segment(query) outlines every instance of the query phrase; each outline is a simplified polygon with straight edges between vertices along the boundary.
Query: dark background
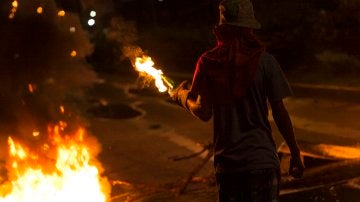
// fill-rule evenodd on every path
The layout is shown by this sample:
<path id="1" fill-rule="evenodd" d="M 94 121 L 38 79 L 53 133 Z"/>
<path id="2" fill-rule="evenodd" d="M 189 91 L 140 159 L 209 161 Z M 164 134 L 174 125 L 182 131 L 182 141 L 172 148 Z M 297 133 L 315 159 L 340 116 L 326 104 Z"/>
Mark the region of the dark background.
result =
<path id="1" fill-rule="evenodd" d="M 262 24 L 262 28 L 256 32 L 267 45 L 269 51 L 277 57 L 285 70 L 304 68 L 304 66 L 313 68 L 315 67 L 328 66 L 328 71 L 336 74 L 358 71 L 354 66 L 359 63 L 360 47 L 360 3 L 355 0 L 344 1 L 340 0 L 253 0 L 255 15 Z M 155 56 L 156 60 L 165 66 L 180 69 L 192 69 L 194 63 L 201 52 L 213 46 L 214 40 L 211 32 L 218 19 L 218 1 L 204 0 L 193 1 L 189 0 L 165 0 L 161 2 L 157 0 L 136 0 L 124 2 L 115 0 L 115 13 L 122 16 L 127 20 L 135 21 L 138 30 L 139 44 Z M 335 63 L 344 63 L 333 65 L 338 67 L 331 67 L 327 58 L 320 59 L 317 55 L 324 52 L 332 53 L 328 57 L 340 57 Z"/>
<path id="2" fill-rule="evenodd" d="M 190 79 L 197 59 L 201 53 L 213 47 L 215 43 L 212 31 L 218 20 L 218 1 L 202 0 L 19 0 L 19 6 L 13 19 L 8 18 L 13 0 L 1 0 L 0 5 L 0 148 L 6 148 L 7 134 L 30 144 L 36 152 L 43 144 L 45 136 L 34 137 L 31 132 L 35 130 L 47 134 L 48 124 L 57 124 L 60 120 L 69 123 L 67 129 L 78 129 L 79 124 L 91 129 L 103 145 L 102 159 L 110 179 L 122 179 L 141 186 L 132 186 L 146 194 L 145 182 L 163 183 L 169 179 L 174 181 L 188 174 L 198 162 L 169 163 L 169 157 L 188 154 L 188 149 L 168 141 L 172 134 L 186 137 L 195 142 L 206 143 L 209 139 L 210 125 L 203 125 L 192 119 L 191 115 L 163 102 L 161 95 L 155 88 L 131 89 L 138 77 L 128 56 L 124 54 L 124 47 L 131 46 L 140 48 L 153 59 L 166 75 L 173 79 Z M 291 84 L 302 82 L 306 84 L 329 84 L 339 86 L 360 86 L 359 76 L 360 72 L 360 0 L 253 0 L 256 15 L 263 28 L 255 31 L 266 44 L 268 51 L 278 59 Z M 287 103 L 294 122 L 295 131 L 299 138 L 312 143 L 356 145 L 359 118 L 358 91 L 333 91 L 329 89 L 304 88 L 302 93 L 305 98 L 299 96 Z M 310 200 L 324 200 L 321 196 L 329 193 L 331 198 L 348 197 L 349 191 L 336 191 L 333 184 L 320 192 L 299 193 L 299 201 Z M 319 179 L 311 178 L 311 182 L 326 178 L 335 173 L 359 176 L 346 170 L 356 170 L 358 164 L 349 164 L 348 169 L 338 172 L 340 167 L 333 167 Z M 91 10 L 97 10 L 96 25 L 89 28 L 87 21 Z M 0 165 L 4 164 L 5 150 L 0 150 Z M 63 8 L 67 14 L 60 18 L 56 12 Z M 39 5 L 45 9 L 42 14 L 35 13 Z M 6 173 L 0 167 L 0 179 L 3 180 Z M 349 197 L 358 198 L 358 188 Z M 143 116 L 129 122 L 128 118 L 139 115 Z M 60 113 L 59 106 L 64 106 L 66 112 Z M 69 32 L 70 27 L 76 27 L 76 32 Z M 129 92 L 140 96 L 124 95 Z M 69 55 L 75 49 L 76 56 Z M 29 89 L 29 85 L 34 87 L 33 93 Z M 296 197 L 290 196 L 291 200 L 296 201 Z M 278 143 L 282 141 L 278 133 Z"/>
<path id="3" fill-rule="evenodd" d="M 86 91 L 99 80 L 100 74 L 111 74 L 118 77 L 137 76 L 131 64 L 130 58 L 124 54 L 124 47 L 131 46 L 140 48 L 155 61 L 156 67 L 161 68 L 166 75 L 174 79 L 190 79 L 198 57 L 205 51 L 213 47 L 215 43 L 212 31 L 218 20 L 218 1 L 204 0 L 59 0 L 51 1 L 47 0 L 19 1 L 19 7 L 13 20 L 8 17 L 11 10 L 11 0 L 0 1 L 0 110 L 3 123 L 12 123 L 16 120 L 24 120 L 24 117 L 41 117 L 45 120 L 34 122 L 32 128 L 50 120 L 62 119 L 64 115 L 58 115 L 58 105 L 65 104 L 68 109 L 74 103 L 80 104 L 73 109 L 86 108 Z M 265 43 L 268 51 L 276 57 L 291 82 L 302 82 L 314 84 L 348 85 L 359 85 L 360 63 L 360 0 L 253 0 L 255 15 L 263 27 L 256 32 Z M 98 12 L 95 26 L 89 27 L 87 22 L 91 9 Z M 28 92 L 28 84 L 36 85 L 36 94 Z M 59 17 L 56 13 L 60 8 L 66 11 L 65 17 Z M 44 14 L 36 14 L 37 6 L 44 6 Z M 69 56 L 70 50 L 77 50 L 77 56 L 73 58 Z M 78 30 L 74 33 L 69 32 L 69 26 L 76 26 Z"/>

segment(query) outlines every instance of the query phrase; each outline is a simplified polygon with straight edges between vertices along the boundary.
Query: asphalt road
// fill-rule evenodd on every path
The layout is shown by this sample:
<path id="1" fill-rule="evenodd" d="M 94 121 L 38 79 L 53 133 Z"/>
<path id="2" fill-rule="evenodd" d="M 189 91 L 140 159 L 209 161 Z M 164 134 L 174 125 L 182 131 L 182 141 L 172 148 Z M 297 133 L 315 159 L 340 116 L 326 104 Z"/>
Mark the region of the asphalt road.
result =
<path id="1" fill-rule="evenodd" d="M 204 202 L 216 201 L 216 189 L 211 177 L 213 173 L 211 159 L 195 174 L 196 180 L 188 184 L 185 182 L 191 172 L 203 162 L 206 155 L 206 151 L 197 157 L 176 161 L 174 158 L 193 154 L 202 150 L 204 146 L 211 142 L 212 134 L 212 122 L 201 122 L 182 108 L 170 102 L 166 94 L 162 94 L 146 89 L 141 90 L 130 80 L 122 80 L 116 79 L 109 79 L 93 93 L 94 107 L 89 111 L 90 129 L 91 133 L 97 136 L 102 145 L 101 161 L 105 169 L 105 174 L 113 184 L 111 201 L 124 201 L 128 200 L 139 201 L 195 201 Z M 340 94 L 334 100 L 312 89 L 296 96 L 285 100 L 286 105 L 290 113 L 298 141 L 311 144 L 336 145 L 344 149 L 335 151 L 341 157 L 347 157 L 353 150 L 347 152 L 346 148 L 357 148 L 360 141 L 360 126 L 358 122 L 360 114 L 360 106 L 354 99 L 350 100 Z M 333 185 L 323 186 L 315 191 L 303 191 L 300 198 L 297 191 L 282 193 L 282 200 L 305 201 L 353 201 L 354 197 L 358 197 L 357 180 L 351 180 L 353 187 L 348 189 L 350 181 L 343 182 L 340 187 Z M 273 124 L 275 142 L 280 146 L 283 140 Z M 179 194 L 179 189 L 186 188 L 184 194 Z"/>

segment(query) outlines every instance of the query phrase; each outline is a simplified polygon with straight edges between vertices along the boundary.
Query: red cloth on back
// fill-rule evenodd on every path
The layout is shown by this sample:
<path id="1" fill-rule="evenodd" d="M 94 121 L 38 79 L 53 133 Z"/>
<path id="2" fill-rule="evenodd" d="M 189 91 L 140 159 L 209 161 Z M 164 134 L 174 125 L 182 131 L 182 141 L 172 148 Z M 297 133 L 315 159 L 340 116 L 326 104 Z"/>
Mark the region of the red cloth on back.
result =
<path id="1" fill-rule="evenodd" d="M 213 49 L 204 53 L 199 59 L 197 65 L 193 79 L 192 92 L 203 94 L 202 92 L 210 93 L 213 101 L 222 104 L 233 104 L 238 99 L 244 96 L 254 76 L 260 55 L 265 51 L 265 47 L 261 41 L 254 35 L 253 29 L 228 25 L 221 25 L 215 28 L 214 32 L 217 38 L 217 46 Z"/>

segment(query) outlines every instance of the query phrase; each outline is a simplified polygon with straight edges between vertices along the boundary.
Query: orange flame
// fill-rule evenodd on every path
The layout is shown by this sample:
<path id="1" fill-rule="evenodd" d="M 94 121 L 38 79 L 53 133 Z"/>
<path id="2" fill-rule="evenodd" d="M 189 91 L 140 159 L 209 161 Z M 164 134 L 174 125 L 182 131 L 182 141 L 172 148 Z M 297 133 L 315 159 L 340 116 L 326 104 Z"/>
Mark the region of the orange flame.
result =
<path id="1" fill-rule="evenodd" d="M 316 146 L 324 155 L 342 159 L 353 159 L 360 158 L 360 147 L 342 146 L 336 145 L 332 145 L 320 144 Z"/>
<path id="2" fill-rule="evenodd" d="M 106 178 L 101 176 L 99 163 L 94 158 L 94 152 L 90 150 L 90 147 L 85 144 L 86 136 L 85 130 L 80 128 L 74 135 L 61 135 L 59 126 L 50 128 L 51 144 L 44 144 L 40 153 L 36 153 L 28 148 L 15 141 L 10 137 L 8 138 L 9 150 L 9 158 L 8 181 L 0 185 L 0 201 L 13 202 L 73 202 L 77 201 L 98 202 L 105 202 L 109 200 L 110 185 Z M 56 160 L 49 157 L 52 151 L 56 154 Z"/>
<path id="3" fill-rule="evenodd" d="M 135 66 L 136 70 L 140 72 L 140 73 L 144 73 L 144 75 L 148 76 L 154 79 L 155 81 L 155 86 L 158 88 L 159 92 L 164 92 L 168 90 L 168 88 L 165 84 L 163 80 L 163 74 L 162 70 L 157 69 L 154 67 L 154 63 L 151 58 L 152 57 L 144 56 L 142 57 L 137 57 L 135 61 Z"/>

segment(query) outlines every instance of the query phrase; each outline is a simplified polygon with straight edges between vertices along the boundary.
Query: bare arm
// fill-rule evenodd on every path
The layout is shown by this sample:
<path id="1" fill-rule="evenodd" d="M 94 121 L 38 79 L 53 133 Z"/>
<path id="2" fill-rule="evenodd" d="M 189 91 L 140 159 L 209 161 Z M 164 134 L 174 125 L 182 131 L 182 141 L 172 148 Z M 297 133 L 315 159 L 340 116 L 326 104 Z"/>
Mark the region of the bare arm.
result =
<path id="1" fill-rule="evenodd" d="M 187 87 L 187 83 L 188 82 L 184 81 L 175 89 L 169 92 L 171 99 L 188 110 L 195 116 L 202 120 L 203 121 L 207 121 L 211 119 L 212 115 L 212 107 L 207 100 L 199 95 L 193 95 L 189 89 Z"/>
<path id="2" fill-rule="evenodd" d="M 187 108 L 193 115 L 197 117 L 203 121 L 207 121 L 211 119 L 212 115 L 212 109 L 211 105 L 208 104 L 202 100 L 201 96 L 197 96 L 196 100 L 191 98 L 191 96 L 188 96 L 188 98 L 186 102 Z"/>
<path id="3" fill-rule="evenodd" d="M 278 101 L 270 102 L 271 107 L 274 120 L 281 134 L 289 147 L 291 154 L 292 160 L 292 164 L 290 167 L 290 174 L 294 176 L 295 177 L 301 177 L 304 169 L 304 167 L 300 157 L 300 151 L 297 144 L 295 137 L 293 128 L 291 120 L 287 110 L 286 109 L 282 100 Z"/>
<path id="4" fill-rule="evenodd" d="M 286 109 L 282 100 L 281 101 L 271 102 L 270 103 L 274 120 L 281 134 L 285 140 L 290 149 L 291 153 L 299 153 L 299 150 L 296 141 L 290 117 Z"/>

